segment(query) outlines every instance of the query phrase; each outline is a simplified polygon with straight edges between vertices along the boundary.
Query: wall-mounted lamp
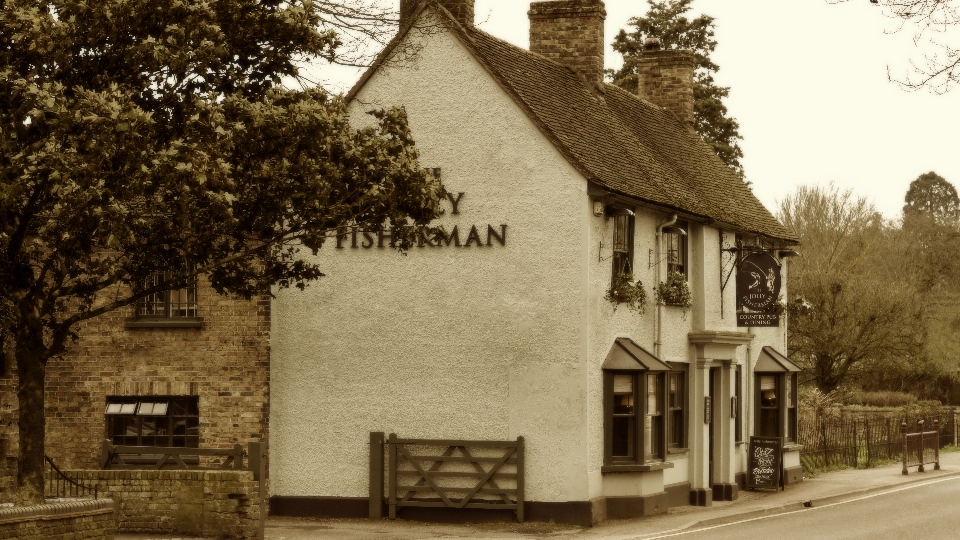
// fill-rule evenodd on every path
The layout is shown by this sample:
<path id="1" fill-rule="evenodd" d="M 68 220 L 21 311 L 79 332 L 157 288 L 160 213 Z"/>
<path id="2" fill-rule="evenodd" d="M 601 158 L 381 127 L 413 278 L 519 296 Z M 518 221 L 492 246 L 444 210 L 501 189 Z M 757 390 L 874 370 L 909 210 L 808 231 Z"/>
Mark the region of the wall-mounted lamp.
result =
<path id="1" fill-rule="evenodd" d="M 686 236 L 687 232 L 683 228 L 676 226 L 665 226 L 660 230 L 666 234 L 677 234 L 682 236 Z"/>
<path id="2" fill-rule="evenodd" d="M 635 215 L 634 211 L 624 207 L 620 206 L 615 206 L 611 205 L 606 207 L 606 214 L 608 217 L 619 216 L 633 216 Z"/>
<path id="3" fill-rule="evenodd" d="M 787 250 L 780 250 L 778 253 L 780 258 L 782 259 L 783 258 L 800 256 L 800 253 L 794 250 L 790 249 L 785 249 Z"/>

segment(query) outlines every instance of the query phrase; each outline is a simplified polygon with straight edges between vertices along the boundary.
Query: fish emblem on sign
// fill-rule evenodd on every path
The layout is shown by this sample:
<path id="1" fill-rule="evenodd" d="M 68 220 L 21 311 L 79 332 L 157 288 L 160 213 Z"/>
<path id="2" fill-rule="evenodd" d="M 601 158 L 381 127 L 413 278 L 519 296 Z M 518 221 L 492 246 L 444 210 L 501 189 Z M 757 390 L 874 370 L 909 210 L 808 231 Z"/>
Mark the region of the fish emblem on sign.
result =
<path id="1" fill-rule="evenodd" d="M 736 282 L 738 299 L 741 305 L 753 311 L 767 311 L 773 308 L 779 297 L 781 285 L 781 267 L 778 261 L 771 255 L 764 252 L 750 254 L 744 257 L 739 265 Z"/>

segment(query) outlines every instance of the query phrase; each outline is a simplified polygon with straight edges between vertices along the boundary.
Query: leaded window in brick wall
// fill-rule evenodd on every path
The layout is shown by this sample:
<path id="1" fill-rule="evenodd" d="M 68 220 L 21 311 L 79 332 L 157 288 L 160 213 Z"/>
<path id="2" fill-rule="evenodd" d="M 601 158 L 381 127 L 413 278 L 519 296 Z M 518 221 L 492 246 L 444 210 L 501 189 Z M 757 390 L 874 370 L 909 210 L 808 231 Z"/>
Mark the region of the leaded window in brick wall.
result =
<path id="1" fill-rule="evenodd" d="M 107 435 L 114 445 L 199 448 L 199 409 L 197 396 L 153 396 L 123 397 L 107 397 L 105 410 Z"/>
<path id="2" fill-rule="evenodd" d="M 137 318 L 194 318 L 198 316 L 197 295 L 197 289 L 196 280 L 192 280 L 184 287 L 162 291 L 151 294 L 137 302 Z M 172 278 L 172 274 L 168 272 L 156 272 L 143 282 L 144 289 L 153 288 L 164 283 Z"/>

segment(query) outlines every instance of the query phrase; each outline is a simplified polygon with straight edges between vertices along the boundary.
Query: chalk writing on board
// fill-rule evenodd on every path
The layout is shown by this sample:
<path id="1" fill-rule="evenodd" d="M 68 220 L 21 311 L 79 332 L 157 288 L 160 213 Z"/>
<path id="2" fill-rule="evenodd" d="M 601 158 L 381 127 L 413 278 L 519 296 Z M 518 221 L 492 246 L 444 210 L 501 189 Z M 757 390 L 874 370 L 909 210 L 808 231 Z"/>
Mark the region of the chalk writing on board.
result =
<path id="1" fill-rule="evenodd" d="M 779 489 L 781 477 L 782 445 L 782 439 L 775 437 L 750 437 L 748 470 L 749 469 L 748 487 L 753 488 Z"/>

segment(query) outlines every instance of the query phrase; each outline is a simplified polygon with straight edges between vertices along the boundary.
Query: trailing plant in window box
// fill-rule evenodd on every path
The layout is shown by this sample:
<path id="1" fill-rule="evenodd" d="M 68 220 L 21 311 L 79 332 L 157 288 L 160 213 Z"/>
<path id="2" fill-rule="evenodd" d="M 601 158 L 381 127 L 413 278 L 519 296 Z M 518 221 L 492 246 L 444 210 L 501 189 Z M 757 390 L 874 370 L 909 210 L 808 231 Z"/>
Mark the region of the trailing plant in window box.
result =
<path id="1" fill-rule="evenodd" d="M 692 307 L 692 295 L 685 276 L 679 272 L 672 272 L 667 275 L 666 281 L 658 284 L 655 290 L 657 304 L 680 307 L 686 309 Z"/>
<path id="2" fill-rule="evenodd" d="M 642 314 L 644 312 L 647 299 L 647 294 L 640 279 L 634 282 L 632 273 L 619 273 L 615 277 L 611 286 L 607 292 L 605 298 L 613 304 L 615 309 L 620 303 L 625 303 L 629 309 L 638 311 Z"/>

